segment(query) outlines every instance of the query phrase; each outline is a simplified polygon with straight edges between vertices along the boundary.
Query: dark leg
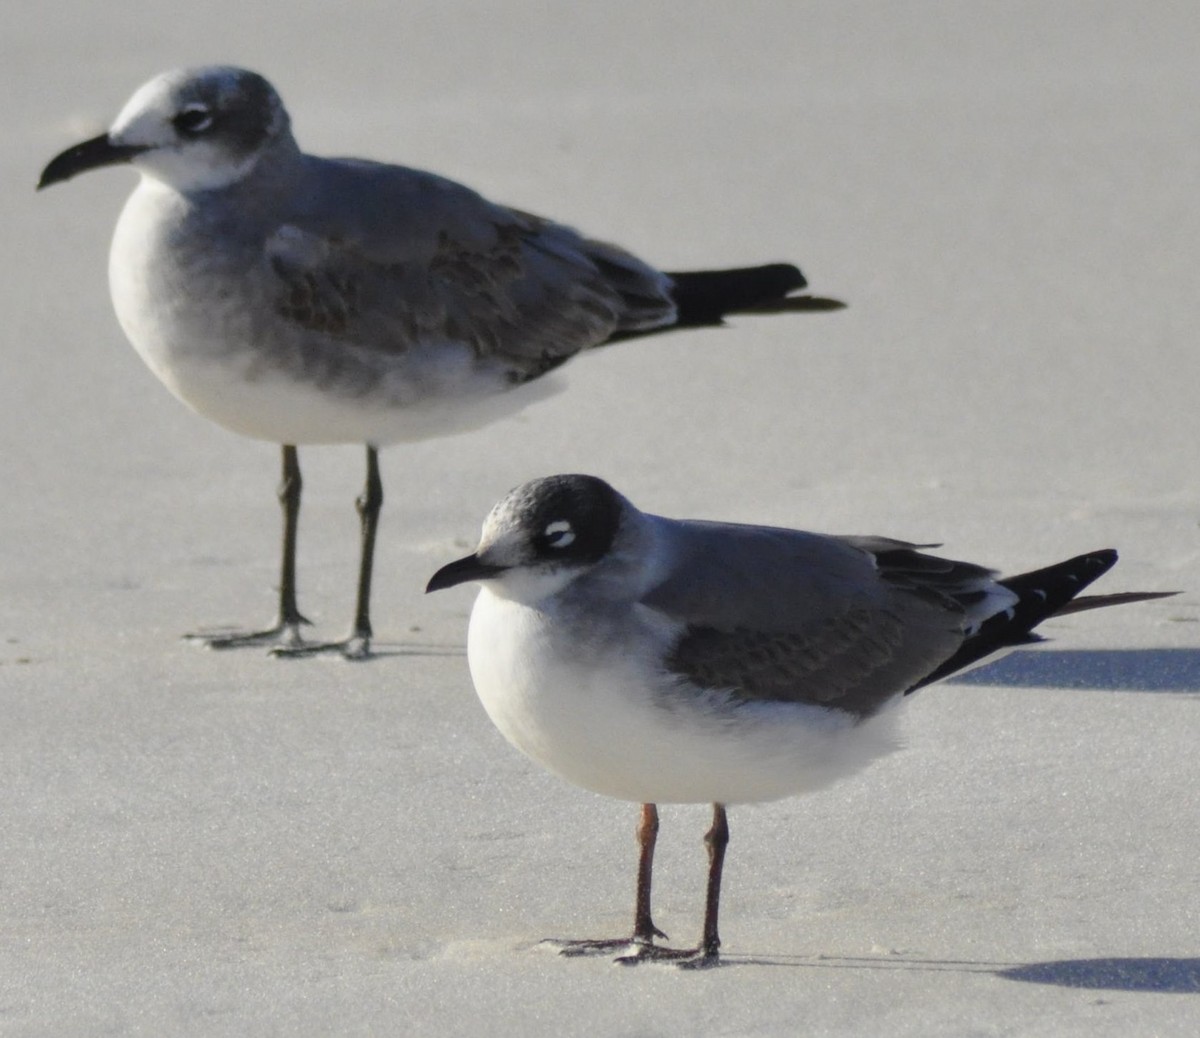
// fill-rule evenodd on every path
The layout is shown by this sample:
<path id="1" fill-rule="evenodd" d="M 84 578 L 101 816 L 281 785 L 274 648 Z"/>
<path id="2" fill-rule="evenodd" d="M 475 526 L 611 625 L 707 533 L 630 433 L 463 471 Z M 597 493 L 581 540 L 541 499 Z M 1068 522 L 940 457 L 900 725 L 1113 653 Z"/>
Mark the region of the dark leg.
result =
<path id="1" fill-rule="evenodd" d="M 701 950 L 704 961 L 716 962 L 720 945 L 718 930 L 719 901 L 725 852 L 729 839 L 729 832 L 725 807 L 721 804 L 713 804 L 713 824 L 704 839 L 709 852 L 709 872 L 706 897 L 706 906 Z"/>
<path id="2" fill-rule="evenodd" d="M 666 935 L 654 925 L 651 916 L 651 893 L 653 862 L 659 826 L 656 804 L 642 804 L 638 828 L 636 833 L 639 846 L 639 862 L 635 904 L 634 941 L 640 944 L 652 944 L 654 937 L 668 939 Z"/>
<path id="3" fill-rule="evenodd" d="M 636 892 L 634 928 L 632 936 L 627 938 L 570 940 L 552 939 L 542 942 L 558 947 L 562 955 L 573 956 L 606 953 L 632 946 L 652 946 L 654 937 L 667 938 L 654 924 L 651 917 L 651 890 L 654 853 L 659 826 L 657 808 L 653 803 L 642 804 L 636 836 L 639 847 L 639 860 Z"/>
<path id="4" fill-rule="evenodd" d="M 284 515 L 284 524 L 281 565 L 279 615 L 278 622 L 280 626 L 290 628 L 294 636 L 292 640 L 299 641 L 298 626 L 310 623 L 298 611 L 296 591 L 296 556 L 299 510 L 303 485 L 297 450 L 294 446 L 284 445 L 282 449 L 282 476 L 278 491 L 278 495 Z"/>
<path id="5" fill-rule="evenodd" d="M 361 535 L 360 565 L 352 639 L 360 643 L 362 656 L 368 655 L 372 630 L 369 617 L 369 606 L 372 580 L 373 558 L 379 517 L 383 502 L 383 489 L 378 466 L 378 454 L 377 449 L 367 446 L 367 477 L 364 491 L 356 501 L 356 507 L 360 517 Z"/>
<path id="6" fill-rule="evenodd" d="M 273 650 L 273 654 L 284 656 L 304 656 L 333 651 L 339 652 L 347 659 L 367 659 L 370 655 L 370 642 L 372 635 L 369 612 L 374 550 L 379 517 L 383 502 L 383 489 L 378 466 L 378 452 L 376 448 L 367 446 L 367 475 L 363 492 L 356 500 L 356 509 L 360 518 L 361 538 L 360 562 L 353 629 L 345 639 L 336 642 L 280 646 Z"/>
<path id="7" fill-rule="evenodd" d="M 616 959 L 621 964 L 635 964 L 642 961 L 667 961 L 686 968 L 702 968 L 718 965 L 720 941 L 718 931 L 719 900 L 724 858 L 729 836 L 726 812 L 723 804 L 715 803 L 713 807 L 713 822 L 704 839 L 708 851 L 709 863 L 703 936 L 699 948 L 680 950 L 640 942 L 634 954 Z"/>
<path id="8" fill-rule="evenodd" d="M 299 628 L 310 623 L 297 609 L 295 567 L 298 520 L 302 488 L 302 480 L 296 447 L 285 444 L 282 448 L 282 475 L 277 494 L 284 517 L 278 618 L 273 626 L 261 631 L 245 633 L 189 634 L 184 637 L 202 642 L 209 647 L 216 649 L 232 648 L 273 644 L 282 647 L 301 646 L 303 642 Z"/>

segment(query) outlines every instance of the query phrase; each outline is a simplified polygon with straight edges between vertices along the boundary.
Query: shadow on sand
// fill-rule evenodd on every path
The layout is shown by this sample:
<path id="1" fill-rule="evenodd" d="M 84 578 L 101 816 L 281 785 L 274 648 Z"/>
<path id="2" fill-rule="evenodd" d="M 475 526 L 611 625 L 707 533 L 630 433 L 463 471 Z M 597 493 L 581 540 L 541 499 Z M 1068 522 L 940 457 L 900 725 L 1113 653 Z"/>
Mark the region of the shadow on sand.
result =
<path id="1" fill-rule="evenodd" d="M 945 684 L 1076 689 L 1110 691 L 1173 692 L 1200 692 L 1200 649 L 1061 650 L 1060 649 L 1018 650 L 998 661 L 946 679 Z M 377 640 L 372 643 L 372 657 L 411 656 L 437 656 L 466 657 L 465 645 L 409 642 L 388 642 Z"/>
<path id="2" fill-rule="evenodd" d="M 946 684 L 1078 689 L 1108 691 L 1169 692 L 1200 692 L 1200 649 L 1162 648 L 1156 649 L 1100 650 L 1041 649 L 1017 651 L 996 662 L 946 680 Z"/>
<path id="3" fill-rule="evenodd" d="M 1105 958 L 1056 961 L 1024 965 L 996 971 L 996 975 L 1006 979 L 1066 987 L 1105 990 L 1186 994 L 1200 994 L 1200 958 L 1141 957 L 1131 958 Z"/>
<path id="4" fill-rule="evenodd" d="M 988 975 L 1015 981 L 1071 988 L 1169 994 L 1200 994 L 1200 958 L 1164 957 L 1114 957 L 1040 962 L 1021 964 L 959 960 L 926 960 L 900 957 L 855 957 L 741 956 L 735 954 L 721 957 L 720 967 L 731 967 L 752 965 L 818 969 L 857 969 L 862 970 L 965 973 Z"/>

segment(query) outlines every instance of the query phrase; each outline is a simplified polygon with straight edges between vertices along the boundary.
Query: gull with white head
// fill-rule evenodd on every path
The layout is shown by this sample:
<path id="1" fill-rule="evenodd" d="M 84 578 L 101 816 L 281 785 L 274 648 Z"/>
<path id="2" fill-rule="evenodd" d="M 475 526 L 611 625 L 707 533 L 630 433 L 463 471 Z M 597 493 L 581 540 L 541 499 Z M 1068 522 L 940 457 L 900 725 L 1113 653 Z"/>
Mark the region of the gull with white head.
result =
<path id="1" fill-rule="evenodd" d="M 63 152 L 45 167 L 39 188 L 100 167 L 129 163 L 142 175 L 117 224 L 108 266 L 112 298 L 121 327 L 150 369 L 184 403 L 230 431 L 282 445 L 283 559 L 277 622 L 268 630 L 203 638 L 212 647 L 270 644 L 281 654 L 307 654 L 327 648 L 357 659 L 370 653 L 369 601 L 374 543 L 383 494 L 376 453 L 383 446 L 475 429 L 521 408 L 557 388 L 544 376 L 582 351 L 614 341 L 679 328 L 719 325 L 728 313 L 836 310 L 839 302 L 800 294 L 806 279 L 790 263 L 719 271 L 664 273 L 616 246 L 585 237 L 567 226 L 491 202 L 460 184 L 427 172 L 365 160 L 323 158 L 300 151 L 280 96 L 262 76 L 244 69 L 218 66 L 165 73 L 137 90 L 107 132 Z M 304 642 L 295 588 L 295 547 L 301 488 L 298 445 L 366 444 L 368 481 L 358 502 L 362 536 L 355 619 L 347 639 L 322 645 Z"/>

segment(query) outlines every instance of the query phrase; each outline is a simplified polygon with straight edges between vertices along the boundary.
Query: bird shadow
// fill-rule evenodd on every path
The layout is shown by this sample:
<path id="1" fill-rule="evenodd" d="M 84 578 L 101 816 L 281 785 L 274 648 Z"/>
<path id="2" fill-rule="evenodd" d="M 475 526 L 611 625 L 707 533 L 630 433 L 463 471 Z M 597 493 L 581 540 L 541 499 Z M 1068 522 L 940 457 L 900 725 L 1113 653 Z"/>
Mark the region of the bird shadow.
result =
<path id="1" fill-rule="evenodd" d="M 331 645 L 313 644 L 308 651 L 291 652 L 285 648 L 273 651 L 269 644 L 259 645 L 249 644 L 233 646 L 204 644 L 212 640 L 245 635 L 244 630 L 231 626 L 207 626 L 181 636 L 182 641 L 200 645 L 221 653 L 257 649 L 266 655 L 286 660 L 301 660 L 319 656 L 331 659 L 338 658 L 340 654 Z M 423 643 L 412 641 L 398 641 L 392 642 L 373 640 L 369 652 L 364 655 L 348 657 L 355 663 L 370 662 L 391 657 L 466 657 L 466 648 L 464 644 Z"/>
<path id="2" fill-rule="evenodd" d="M 1060 688 L 1103 691 L 1172 692 L 1200 692 L 1200 649 L 1159 648 L 1118 650 L 1072 650 L 1042 649 L 1014 652 L 1000 660 L 944 679 L 945 684 L 1034 688 Z M 463 644 L 425 644 L 413 642 L 376 642 L 372 646 L 371 658 L 427 656 L 465 657 L 466 650 Z"/>
<path id="3" fill-rule="evenodd" d="M 946 679 L 947 684 L 1077 689 L 1103 691 L 1171 692 L 1200 692 L 1200 649 L 1182 648 L 1156 648 L 1151 649 L 1078 650 L 1046 649 L 1014 652 L 998 661 Z"/>
<path id="4" fill-rule="evenodd" d="M 1113 957 L 1107 958 L 1054 961 L 1017 966 L 997 971 L 997 975 L 1011 980 L 1076 988 L 1179 994 L 1200 994 L 1200 958 L 1148 957 Z"/>
<path id="5" fill-rule="evenodd" d="M 1200 692 L 1200 649 L 1158 648 L 1117 650 L 1074 650 L 1042 649 L 1014 652 L 1000 660 L 944 679 L 946 684 L 1032 688 L 1060 688 L 1103 691 L 1172 692 Z M 465 645 L 406 642 L 377 642 L 373 643 L 370 658 L 426 656 L 466 657 Z"/>
<path id="6" fill-rule="evenodd" d="M 383 642 L 377 641 L 372 644 L 371 658 L 402 657 L 466 657 L 466 648 L 463 644 L 450 645 L 444 644 L 405 642 Z"/>
<path id="7" fill-rule="evenodd" d="M 851 957 L 751 955 L 722 955 L 719 967 L 759 966 L 824 969 L 967 973 L 989 975 L 1013 981 L 1071 988 L 1167 994 L 1200 994 L 1200 958 L 1176 957 L 1109 957 L 1025 963 L 988 962 L 984 961 L 919 959 L 892 956 L 884 958 Z"/>

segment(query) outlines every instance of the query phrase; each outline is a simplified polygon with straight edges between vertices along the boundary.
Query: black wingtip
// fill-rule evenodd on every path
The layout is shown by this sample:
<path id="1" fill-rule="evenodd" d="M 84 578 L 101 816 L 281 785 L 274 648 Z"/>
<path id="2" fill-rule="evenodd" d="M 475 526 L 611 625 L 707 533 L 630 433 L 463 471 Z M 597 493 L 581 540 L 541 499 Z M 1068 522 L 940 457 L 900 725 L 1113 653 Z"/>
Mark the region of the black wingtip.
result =
<path id="1" fill-rule="evenodd" d="M 1115 549 L 1104 549 L 1087 553 L 1041 569 L 1001 579 L 999 583 L 1017 595 L 1017 601 L 1012 607 L 985 620 L 978 630 L 963 643 L 957 652 L 909 691 L 914 691 L 983 660 L 997 651 L 1041 639 L 1034 629 L 1047 618 L 1090 609 L 1167 597 L 1174 592 L 1131 592 L 1079 597 L 1081 592 L 1115 565 L 1119 557 Z"/>
<path id="2" fill-rule="evenodd" d="M 1022 601 L 1039 602 L 1034 623 L 1057 612 L 1089 585 L 1110 570 L 1118 560 L 1118 551 L 1110 548 L 1089 552 L 1037 570 L 1001 579 L 1001 583 L 1016 594 Z"/>
<path id="3" fill-rule="evenodd" d="M 807 287 L 807 281 L 798 267 L 787 263 L 772 263 L 756 267 L 721 270 L 670 272 L 678 317 L 675 327 L 689 327 L 720 324 L 724 317 L 733 313 L 776 312 L 792 310 L 837 309 L 824 304 L 801 302 L 816 297 L 796 297 L 791 294 Z"/>

